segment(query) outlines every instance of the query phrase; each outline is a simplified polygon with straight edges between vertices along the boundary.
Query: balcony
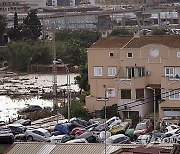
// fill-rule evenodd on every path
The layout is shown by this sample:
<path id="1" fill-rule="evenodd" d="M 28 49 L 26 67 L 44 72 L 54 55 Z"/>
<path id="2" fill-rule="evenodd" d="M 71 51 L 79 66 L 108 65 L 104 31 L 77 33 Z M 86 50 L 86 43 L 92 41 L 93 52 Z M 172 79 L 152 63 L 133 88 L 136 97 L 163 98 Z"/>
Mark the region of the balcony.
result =
<path id="1" fill-rule="evenodd" d="M 176 89 L 180 87 L 180 78 L 172 77 L 171 78 L 167 77 L 163 76 L 165 77 L 161 77 L 161 88 L 166 89 Z"/>
<path id="2" fill-rule="evenodd" d="M 134 77 L 130 79 L 128 78 L 123 78 L 119 77 L 114 80 L 118 83 L 116 84 L 120 86 L 118 87 L 121 87 L 121 89 L 129 88 L 131 89 L 132 87 L 136 89 L 140 88 L 138 89 L 140 89 L 145 87 L 148 83 L 148 76 L 145 76 L 141 77 Z"/>

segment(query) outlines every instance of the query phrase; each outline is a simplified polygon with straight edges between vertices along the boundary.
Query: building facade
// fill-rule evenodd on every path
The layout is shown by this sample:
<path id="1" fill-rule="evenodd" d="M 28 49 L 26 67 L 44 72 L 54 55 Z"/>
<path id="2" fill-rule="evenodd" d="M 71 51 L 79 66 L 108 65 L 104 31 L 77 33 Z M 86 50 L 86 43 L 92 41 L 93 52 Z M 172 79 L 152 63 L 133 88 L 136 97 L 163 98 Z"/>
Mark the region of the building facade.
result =
<path id="1" fill-rule="evenodd" d="M 134 37 L 128 36 L 115 36 L 102 38 L 92 45 L 88 50 L 88 73 L 90 88 L 90 95 L 86 97 L 86 108 L 90 111 L 98 114 L 99 110 L 102 110 L 105 104 L 102 98 L 108 95 L 108 99 L 106 102 L 107 106 L 118 104 L 118 109 L 122 118 L 142 117 L 143 118 L 149 113 L 153 113 L 154 109 L 159 114 L 159 118 L 168 117 L 176 117 L 180 116 L 180 44 L 180 35 L 158 36 L 139 36 L 137 31 Z M 104 36 L 106 36 L 106 32 L 104 32 Z"/>
<path id="2" fill-rule="evenodd" d="M 47 0 L 0 0 L 0 11 L 1 13 L 18 12 L 26 12 L 32 9 L 35 9 L 41 7 L 45 7 L 46 5 Z"/>

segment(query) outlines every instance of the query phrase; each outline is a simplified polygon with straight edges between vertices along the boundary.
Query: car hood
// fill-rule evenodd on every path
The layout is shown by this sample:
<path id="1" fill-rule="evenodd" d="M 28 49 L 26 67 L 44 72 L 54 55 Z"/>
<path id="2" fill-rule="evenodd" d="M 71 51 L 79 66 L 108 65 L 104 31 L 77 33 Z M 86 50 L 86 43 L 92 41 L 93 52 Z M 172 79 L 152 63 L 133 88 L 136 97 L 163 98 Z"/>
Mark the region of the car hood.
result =
<path id="1" fill-rule="evenodd" d="M 51 140 L 49 141 L 53 143 L 60 142 L 61 142 L 63 138 L 65 135 L 59 135 L 55 136 L 51 136 L 49 139 Z"/>
<path id="2" fill-rule="evenodd" d="M 146 131 L 147 130 L 144 129 L 140 130 L 135 130 L 133 134 L 140 134 Z"/>

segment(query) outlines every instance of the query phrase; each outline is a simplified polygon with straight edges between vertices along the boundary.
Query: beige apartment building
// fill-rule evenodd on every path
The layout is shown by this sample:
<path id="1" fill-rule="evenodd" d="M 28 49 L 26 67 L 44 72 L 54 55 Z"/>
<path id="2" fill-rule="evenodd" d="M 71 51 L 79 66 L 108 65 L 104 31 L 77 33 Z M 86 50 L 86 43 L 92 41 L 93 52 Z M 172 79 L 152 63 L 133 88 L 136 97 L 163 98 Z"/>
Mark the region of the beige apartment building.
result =
<path id="1" fill-rule="evenodd" d="M 154 111 L 159 114 L 159 118 L 168 117 L 176 117 L 180 116 L 180 35 L 156 36 L 139 36 L 138 33 L 133 36 L 120 36 L 102 37 L 88 49 L 88 73 L 90 88 L 90 95 L 86 97 L 86 106 L 89 111 L 98 115 L 100 109 L 101 111 L 105 104 L 105 100 L 101 99 L 106 96 L 109 98 L 106 102 L 107 106 L 117 104 L 121 118 L 144 117 L 149 113 L 153 113 Z"/>

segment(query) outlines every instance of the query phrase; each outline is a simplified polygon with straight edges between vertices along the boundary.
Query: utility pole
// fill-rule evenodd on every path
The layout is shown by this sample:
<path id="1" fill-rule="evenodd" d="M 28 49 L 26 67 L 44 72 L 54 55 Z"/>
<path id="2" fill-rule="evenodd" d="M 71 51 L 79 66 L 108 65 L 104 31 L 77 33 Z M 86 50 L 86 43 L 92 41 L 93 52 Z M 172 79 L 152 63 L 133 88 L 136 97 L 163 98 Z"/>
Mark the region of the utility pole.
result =
<path id="1" fill-rule="evenodd" d="M 56 50 L 55 35 L 55 25 L 53 25 L 52 30 L 53 35 L 52 38 L 52 44 L 53 58 L 53 65 L 52 69 L 53 79 L 53 109 L 56 113 L 57 111 L 56 112 L 57 102 L 57 70 L 56 55 Z M 58 118 L 57 116 L 57 120 L 58 122 Z"/>

